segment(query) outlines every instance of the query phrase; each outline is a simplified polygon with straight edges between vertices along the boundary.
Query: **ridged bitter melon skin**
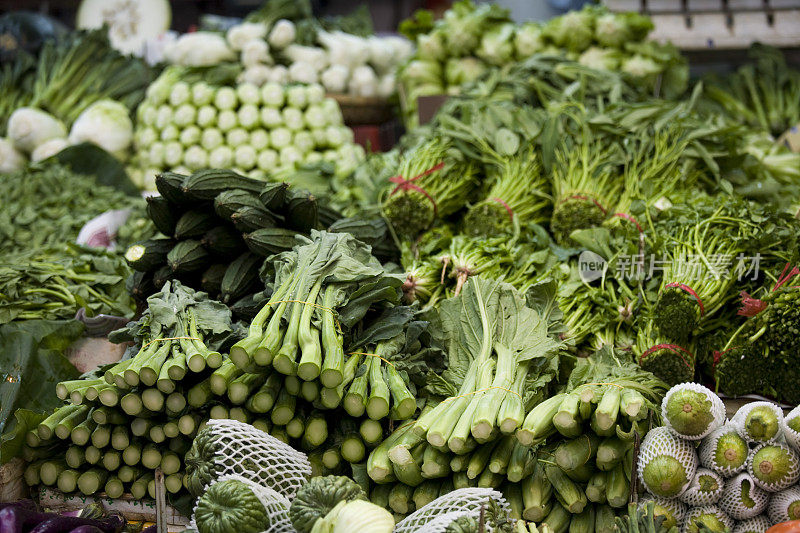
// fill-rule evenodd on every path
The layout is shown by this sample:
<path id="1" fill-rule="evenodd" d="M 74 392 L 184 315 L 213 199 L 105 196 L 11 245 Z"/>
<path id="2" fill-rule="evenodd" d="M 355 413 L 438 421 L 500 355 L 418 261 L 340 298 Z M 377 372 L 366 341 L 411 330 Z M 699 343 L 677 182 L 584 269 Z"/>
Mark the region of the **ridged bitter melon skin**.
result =
<path id="1" fill-rule="evenodd" d="M 259 533 L 270 530 L 269 518 L 263 505 L 256 495 L 247 484 L 237 480 L 228 480 L 212 484 L 198 501 L 195 511 L 195 519 L 199 533 Z"/>

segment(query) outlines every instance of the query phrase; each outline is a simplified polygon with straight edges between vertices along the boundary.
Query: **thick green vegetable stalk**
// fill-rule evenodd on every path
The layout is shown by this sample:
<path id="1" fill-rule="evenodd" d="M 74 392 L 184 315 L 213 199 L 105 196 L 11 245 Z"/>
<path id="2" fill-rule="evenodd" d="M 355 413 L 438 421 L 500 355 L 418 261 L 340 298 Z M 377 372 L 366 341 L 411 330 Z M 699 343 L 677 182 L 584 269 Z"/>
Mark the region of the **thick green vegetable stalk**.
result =
<path id="1" fill-rule="evenodd" d="M 420 417 L 415 424 L 413 432 L 438 448 L 446 445 L 456 453 L 464 453 L 472 440 L 486 443 L 498 434 L 501 426 L 510 434 L 524 422 L 522 417 L 530 401 L 526 396 L 549 381 L 547 360 L 558 350 L 560 343 L 549 335 L 547 321 L 535 311 L 527 306 L 519 294 L 510 285 L 473 277 L 466 285 L 461 295 L 441 302 L 439 313 L 445 332 L 443 341 L 452 350 L 448 355 L 452 363 L 450 370 L 461 372 L 461 382 L 457 392 Z M 519 395 L 519 388 L 524 389 L 522 410 L 509 396 Z M 537 384 L 533 386 L 521 387 L 529 379 Z M 461 321 L 451 322 L 451 317 L 459 317 Z"/>
<path id="2" fill-rule="evenodd" d="M 402 281 L 399 276 L 389 275 L 371 254 L 369 247 L 357 241 L 350 234 L 312 231 L 312 239 L 301 242 L 290 252 L 286 252 L 277 257 L 274 264 L 276 272 L 274 294 L 252 322 L 248 336 L 231 347 L 230 358 L 239 369 L 251 372 L 269 365 L 282 374 L 290 376 L 296 375 L 304 381 L 320 381 L 324 389 L 335 389 L 344 381 L 344 367 L 343 330 L 360 320 L 373 302 L 398 303 Z M 353 304 L 344 321 L 340 316 L 340 310 Z M 351 295 L 358 291 L 358 301 L 349 302 Z"/>
<path id="3" fill-rule="evenodd" d="M 391 179 L 393 185 L 383 203 L 383 213 L 398 235 L 413 238 L 431 226 L 437 218 L 445 217 L 462 208 L 470 198 L 478 182 L 478 168 L 473 164 L 460 160 L 458 152 L 453 150 L 450 141 L 440 138 L 435 138 L 418 145 L 405 154 L 397 170 L 397 176 Z"/>

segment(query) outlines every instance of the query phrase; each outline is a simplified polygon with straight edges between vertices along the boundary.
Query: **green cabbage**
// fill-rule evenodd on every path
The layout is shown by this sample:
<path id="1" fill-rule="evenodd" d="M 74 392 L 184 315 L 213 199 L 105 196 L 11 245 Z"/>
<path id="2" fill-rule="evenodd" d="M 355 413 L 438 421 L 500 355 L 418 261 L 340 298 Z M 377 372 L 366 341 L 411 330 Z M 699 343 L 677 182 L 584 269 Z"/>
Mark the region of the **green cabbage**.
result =
<path id="1" fill-rule="evenodd" d="M 486 72 L 487 68 L 486 64 L 478 58 L 472 57 L 465 57 L 463 58 L 454 58 L 447 61 L 445 68 L 445 78 L 448 85 L 459 85 L 476 80 Z"/>
<path id="2" fill-rule="evenodd" d="M 581 52 L 589 47 L 592 43 L 594 36 L 594 17 L 589 9 L 569 12 L 548 22 L 544 29 L 545 35 L 552 40 L 555 45 L 576 52 Z"/>
<path id="3" fill-rule="evenodd" d="M 502 65 L 513 60 L 514 46 L 512 41 L 514 36 L 514 25 L 511 23 L 507 23 L 496 26 L 485 33 L 482 38 L 477 53 L 479 57 L 494 65 Z"/>

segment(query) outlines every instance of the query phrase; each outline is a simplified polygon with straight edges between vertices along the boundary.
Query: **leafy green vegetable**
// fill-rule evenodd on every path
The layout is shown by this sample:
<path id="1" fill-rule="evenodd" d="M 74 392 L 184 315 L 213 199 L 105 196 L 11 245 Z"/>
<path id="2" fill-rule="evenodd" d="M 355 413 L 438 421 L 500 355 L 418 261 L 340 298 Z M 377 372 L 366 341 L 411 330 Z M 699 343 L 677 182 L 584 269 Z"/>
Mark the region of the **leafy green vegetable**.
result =
<path id="1" fill-rule="evenodd" d="M 0 261 L 0 325 L 16 320 L 39 319 L 71 319 L 79 309 L 84 308 L 88 317 L 102 314 L 131 316 L 135 307 L 123 281 L 131 273 L 123 258 L 113 252 L 66 243 L 46 248 L 37 248 L 29 251 L 6 254 Z"/>
<path id="2" fill-rule="evenodd" d="M 37 411 L 49 410 L 61 404 L 54 392 L 55 384 L 63 380 L 76 378 L 79 373 L 63 354 L 66 348 L 83 333 L 84 327 L 82 323 L 74 320 L 26 320 L 0 326 L 0 368 L 4 369 L 0 386 L 0 398 L 2 402 L 0 410 L 0 432 L 5 427 L 11 414 L 17 407 Z M 8 425 L 8 431 L 13 430 L 13 422 Z M 2 457 L 3 462 L 13 457 L 13 453 L 10 457 Z M 24 418 L 31 418 L 26 414 Z M 36 386 L 32 385 L 35 379 Z"/>
<path id="3" fill-rule="evenodd" d="M 130 209 L 139 214 L 143 213 L 145 203 L 139 198 L 133 198 L 110 186 L 100 185 L 94 178 L 74 172 L 63 166 L 56 164 L 43 163 L 25 170 L 4 176 L 0 183 L 0 194 L 5 198 L 6 206 L 0 213 L 0 245 L 5 253 L 28 250 L 47 245 L 61 245 L 65 242 L 73 242 L 85 223 L 109 209 Z M 130 223 L 136 223 L 139 215 L 133 215 Z"/>

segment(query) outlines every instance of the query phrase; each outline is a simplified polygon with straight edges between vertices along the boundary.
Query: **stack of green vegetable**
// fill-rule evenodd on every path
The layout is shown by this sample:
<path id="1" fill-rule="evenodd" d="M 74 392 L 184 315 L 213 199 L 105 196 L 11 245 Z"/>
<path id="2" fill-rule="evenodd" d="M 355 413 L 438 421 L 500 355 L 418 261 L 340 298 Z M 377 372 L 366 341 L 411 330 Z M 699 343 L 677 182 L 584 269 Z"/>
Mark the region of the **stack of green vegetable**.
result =
<path id="1" fill-rule="evenodd" d="M 402 425 L 372 452 L 367 462 L 367 473 L 376 484 L 371 493 L 371 501 L 388 506 L 397 514 L 406 514 L 456 487 L 492 487 L 502 490 L 511 505 L 511 517 L 546 523 L 555 531 L 562 531 L 571 524 L 611 531 L 616 509 L 628 503 L 634 436 L 646 433 L 646 421 L 666 388 L 663 383 L 608 346 L 588 359 L 575 359 L 560 352 L 562 326 L 558 309 L 554 305 L 554 286 L 535 286 L 525 297 L 507 284 L 476 277 L 467 281 L 460 295 L 440 302 L 431 319 L 431 336 L 443 346 L 450 366 L 440 378 L 428 381 L 429 401 L 415 422 Z M 558 386 L 559 375 L 569 372 L 569 380 Z"/>
<path id="2" fill-rule="evenodd" d="M 601 6 L 589 6 L 552 19 L 545 24 L 530 22 L 520 25 L 512 23 L 508 11 L 493 4 L 474 5 L 470 0 L 462 0 L 454 4 L 441 20 L 435 22 L 431 11 L 420 10 L 400 25 L 400 31 L 417 42 L 417 52 L 399 72 L 399 78 L 403 91 L 404 117 L 407 124 L 416 125 L 417 99 L 421 96 L 445 94 L 460 95 L 463 85 L 477 80 L 488 71 L 541 54 L 574 60 L 594 69 L 620 71 L 635 84 L 650 92 L 672 98 L 684 93 L 688 79 L 688 70 L 685 62 L 675 47 L 645 40 L 653 26 L 648 17 L 634 13 L 611 13 Z"/>
<path id="3" fill-rule="evenodd" d="M 0 139 L 0 172 L 9 172 L 21 168 L 28 156 L 36 161 L 53 155 L 68 145 L 89 141 L 123 158 L 131 140 L 132 126 L 129 114 L 143 98 L 145 89 L 155 76 L 154 71 L 140 59 L 120 54 L 111 47 L 105 31 L 96 30 L 85 32 L 73 32 L 56 41 L 48 40 L 36 57 L 26 54 L 18 54 L 13 60 L 3 64 L 0 77 L 0 91 L 4 95 L 0 104 L 0 131 L 10 139 Z"/>
<path id="4" fill-rule="evenodd" d="M 343 125 L 341 111 L 336 101 L 325 97 L 325 90 L 319 85 L 287 85 L 268 83 L 260 87 L 250 83 L 236 84 L 227 80 L 216 81 L 213 77 L 183 67 L 170 67 L 148 88 L 146 98 L 137 111 L 137 126 L 134 138 L 137 155 L 132 171 L 142 188 L 153 190 L 155 175 L 164 170 L 186 173 L 207 168 L 232 168 L 240 173 L 263 179 L 280 168 L 292 168 L 298 164 L 328 161 L 335 164 L 338 172 L 348 175 L 364 157 L 363 148 L 353 143 L 353 132 Z"/>
<path id="5" fill-rule="evenodd" d="M 79 379 L 58 384 L 57 397 L 69 401 L 28 434 L 24 457 L 37 460 L 28 471 L 29 480 L 57 486 L 66 493 L 76 488 L 87 494 L 105 489 L 113 494 L 124 488 L 141 495 L 144 488 L 152 495 L 151 470 L 160 465 L 168 475 L 168 491 L 181 491 L 180 469 L 191 438 L 209 418 L 230 418 L 249 423 L 309 453 L 316 473 L 349 471 L 349 464 L 359 463 L 384 437 L 383 421 L 410 418 L 417 409 L 416 392 L 436 365 L 422 342 L 426 323 L 412 320 L 412 310 L 399 306 L 401 277 L 387 272 L 369 253 L 369 247 L 345 233 L 311 232 L 312 240 L 299 237 L 295 249 L 274 256 L 275 281 L 267 288 L 272 295 L 251 326 L 248 336 L 231 346 L 231 359 L 220 352 L 233 341 L 230 309 L 175 281 L 166 281 L 160 292 L 149 297 L 143 317 L 110 336 L 115 342 L 134 341 L 130 358 Z M 88 467 L 92 482 L 77 483 Z"/>
<path id="6" fill-rule="evenodd" d="M 708 388 L 685 382 L 670 389 L 662 402 L 662 415 L 666 426 L 651 430 L 642 444 L 639 460 L 638 476 L 656 504 L 657 513 L 666 517 L 666 524 L 681 525 L 684 531 L 693 531 L 702 526 L 718 531 L 751 527 L 760 531 L 772 524 L 797 518 L 800 499 L 797 482 L 800 477 L 800 456 L 797 449 L 782 439 L 784 428 L 796 423 L 795 416 L 790 414 L 788 422 L 784 420 L 782 409 L 769 402 L 752 402 L 741 407 L 731 420 L 726 423 L 722 401 Z"/>
<path id="7" fill-rule="evenodd" d="M 122 316 L 131 316 L 136 306 L 124 283 L 130 272 L 123 258 L 118 254 L 103 249 L 83 247 L 70 243 L 59 246 L 35 248 L 29 251 L 4 254 L 0 260 L 0 325 L 16 320 L 43 319 L 72 319 L 79 309 L 84 309 L 87 316 L 103 314 Z"/>
<path id="8" fill-rule="evenodd" d="M 128 351 L 129 357 L 78 379 L 57 384 L 56 395 L 68 403 L 42 419 L 38 426 L 27 432 L 23 455 L 30 463 L 25 473 L 27 484 L 55 486 L 64 493 L 77 490 L 86 495 L 102 492 L 115 499 L 127 490 L 138 499 L 147 494 L 154 496 L 153 470 L 158 466 L 165 472 L 167 491 L 178 493 L 183 487 L 183 458 L 202 422 L 208 418 L 209 374 L 223 364 L 223 357 L 218 350 L 226 344 L 232 330 L 231 315 L 227 307 L 175 282 L 166 282 L 163 291 L 148 298 L 148 307 L 141 319 L 110 335 L 118 342 L 135 341 Z"/>
<path id="9" fill-rule="evenodd" d="M 132 210 L 129 225 L 136 225 L 143 214 L 144 204 L 140 198 L 130 196 L 109 185 L 100 185 L 94 176 L 83 175 L 55 162 L 49 162 L 4 176 L 0 180 L 0 192 L 5 202 L 5 207 L 0 213 L 0 246 L 5 254 L 52 246 L 61 246 L 66 242 L 74 242 L 83 226 L 89 221 L 108 210 Z M 134 227 L 119 230 L 124 234 L 135 234 Z M 129 242 L 121 242 L 124 247 Z"/>
<path id="10" fill-rule="evenodd" d="M 263 304 L 256 296 L 263 291 L 263 283 L 259 281 L 259 273 L 265 257 L 290 249 L 295 245 L 297 235 L 307 235 L 310 230 L 327 226 L 339 218 L 339 214 L 323 205 L 310 193 L 289 186 L 285 183 L 266 183 L 245 177 L 228 170 L 202 170 L 189 176 L 167 172 L 157 175 L 156 184 L 161 195 L 147 198 L 147 213 L 163 236 L 135 243 L 126 250 L 125 257 L 136 272 L 131 280 L 133 293 L 140 301 L 161 288 L 166 280 L 176 279 L 229 305 L 241 316 L 252 317 Z M 264 275 L 273 275 L 269 267 Z"/>

